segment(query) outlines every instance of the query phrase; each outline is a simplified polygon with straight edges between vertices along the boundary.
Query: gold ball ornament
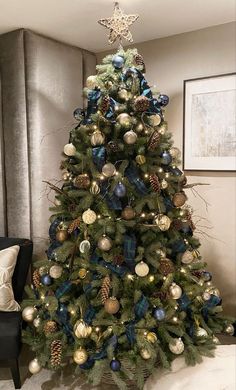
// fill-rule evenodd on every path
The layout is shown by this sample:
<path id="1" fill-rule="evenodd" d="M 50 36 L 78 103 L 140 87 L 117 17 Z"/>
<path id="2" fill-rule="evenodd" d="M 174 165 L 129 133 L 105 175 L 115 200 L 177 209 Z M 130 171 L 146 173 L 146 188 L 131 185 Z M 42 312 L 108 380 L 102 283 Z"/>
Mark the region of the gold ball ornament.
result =
<path id="1" fill-rule="evenodd" d="M 174 147 L 170 148 L 170 151 L 169 151 L 172 157 L 172 158 L 177 159 L 179 159 L 181 154 L 180 150 L 176 147 Z"/>
<path id="2" fill-rule="evenodd" d="M 165 231 L 169 229 L 171 222 L 170 218 L 167 216 L 163 214 L 160 214 L 156 217 L 155 222 L 158 226 L 161 231 Z"/>
<path id="3" fill-rule="evenodd" d="M 116 171 L 116 170 L 115 166 L 111 163 L 106 163 L 102 168 L 102 172 L 105 177 L 111 177 L 115 175 Z"/>
<path id="4" fill-rule="evenodd" d="M 31 322 L 33 321 L 35 316 L 37 312 L 37 310 L 32 306 L 28 306 L 24 308 L 22 312 L 22 316 L 23 320 L 27 322 Z"/>
<path id="5" fill-rule="evenodd" d="M 144 129 L 144 126 L 142 122 L 139 122 L 135 127 L 135 131 L 138 133 L 142 133 Z"/>
<path id="6" fill-rule="evenodd" d="M 194 256 L 192 252 L 188 250 L 187 250 L 182 254 L 181 261 L 184 264 L 189 264 L 194 260 Z"/>
<path id="7" fill-rule="evenodd" d="M 76 147 L 71 143 L 67 144 L 64 147 L 64 154 L 68 156 L 74 156 L 76 153 Z"/>
<path id="8" fill-rule="evenodd" d="M 171 352 L 177 355 L 179 355 L 183 353 L 184 349 L 184 344 L 182 340 L 180 339 L 182 338 L 174 338 L 169 344 L 169 348 Z"/>
<path id="9" fill-rule="evenodd" d="M 129 95 L 127 90 L 123 88 L 124 89 L 120 89 L 118 92 L 118 95 L 121 100 L 128 100 L 128 97 Z"/>
<path id="10" fill-rule="evenodd" d="M 84 211 L 82 215 L 82 219 L 85 224 L 92 224 L 96 221 L 97 217 L 96 213 L 92 210 L 90 208 L 85 211 Z"/>
<path id="11" fill-rule="evenodd" d="M 105 251 L 109 251 L 112 247 L 112 240 L 108 237 L 105 235 L 103 235 L 98 241 L 97 245 L 100 250 Z"/>
<path id="12" fill-rule="evenodd" d="M 154 115 L 149 116 L 149 122 L 151 126 L 155 127 L 159 125 L 161 121 L 161 116 L 158 114 Z"/>
<path id="13" fill-rule="evenodd" d="M 49 270 L 49 274 L 52 278 L 57 279 L 61 277 L 63 270 L 63 268 L 59 265 L 55 265 L 51 266 Z"/>
<path id="14" fill-rule="evenodd" d="M 107 299 L 106 300 L 104 306 L 106 312 L 110 314 L 115 314 L 119 311 L 120 305 L 119 301 L 115 297 L 111 297 Z"/>
<path id="15" fill-rule="evenodd" d="M 184 192 L 177 192 L 179 193 L 175 193 L 172 199 L 172 201 L 175 207 L 180 207 L 184 205 L 187 199 L 187 197 Z"/>
<path id="16" fill-rule="evenodd" d="M 144 348 L 140 350 L 140 354 L 143 359 L 146 360 L 150 359 L 151 357 L 151 353 L 146 349 Z"/>
<path id="17" fill-rule="evenodd" d="M 153 332 L 148 332 L 146 337 L 149 342 L 153 344 L 157 341 L 157 337 L 155 333 Z"/>
<path id="18" fill-rule="evenodd" d="M 135 268 L 135 272 L 138 276 L 143 277 L 147 276 L 149 272 L 149 266 L 144 262 L 142 261 L 137 264 L 136 264 Z"/>
<path id="19" fill-rule="evenodd" d="M 28 368 L 31 374 L 35 374 L 39 373 L 42 367 L 39 362 L 37 358 L 35 358 L 31 361 L 30 362 Z"/>
<path id="20" fill-rule="evenodd" d="M 57 231 L 56 236 L 56 240 L 60 242 L 61 243 L 62 243 L 67 240 L 68 236 L 68 231 L 64 229 L 61 229 Z"/>
<path id="21" fill-rule="evenodd" d="M 97 79 L 96 75 L 92 75 L 88 77 L 86 81 L 86 85 L 88 89 L 93 89 L 97 87 L 98 85 Z"/>
<path id="22" fill-rule="evenodd" d="M 77 176 L 76 176 L 73 181 L 75 187 L 81 189 L 85 189 L 89 188 L 91 182 L 89 177 L 88 174 L 81 174 Z"/>
<path id="23" fill-rule="evenodd" d="M 229 335 L 232 336 L 234 335 L 235 329 L 234 331 L 234 326 L 232 324 L 228 324 L 225 329 L 224 332 Z"/>
<path id="24" fill-rule="evenodd" d="M 169 292 L 172 298 L 175 299 L 179 299 L 182 295 L 182 290 L 180 286 L 175 283 L 172 283 L 172 284 L 169 289 Z"/>
<path id="25" fill-rule="evenodd" d="M 137 140 L 137 135 L 133 130 L 129 130 L 131 131 L 128 131 L 124 134 L 123 139 L 126 144 L 130 145 L 134 144 Z"/>
<path id="26" fill-rule="evenodd" d="M 117 122 L 123 127 L 127 129 L 131 127 L 132 123 L 131 117 L 126 113 L 123 113 L 119 114 L 117 118 Z"/>
<path id="27" fill-rule="evenodd" d="M 81 268 L 78 273 L 80 279 L 84 279 L 86 276 L 88 271 L 84 268 Z"/>
<path id="28" fill-rule="evenodd" d="M 134 209 L 130 206 L 126 206 L 123 210 L 121 214 L 121 217 L 126 220 L 130 220 L 134 219 L 136 214 Z"/>
<path id="29" fill-rule="evenodd" d="M 146 157 L 143 155 L 137 155 L 135 159 L 135 160 L 137 164 L 142 165 L 146 163 Z"/>
<path id="30" fill-rule="evenodd" d="M 100 130 L 96 130 L 91 136 L 91 142 L 92 146 L 96 146 L 104 144 L 105 140 L 105 136 Z"/>
<path id="31" fill-rule="evenodd" d="M 92 332 L 92 327 L 88 326 L 82 319 L 76 322 L 74 326 L 74 333 L 77 338 L 86 338 L 90 336 Z"/>
<path id="32" fill-rule="evenodd" d="M 100 188 L 97 182 L 93 181 L 95 182 L 92 182 L 90 189 L 90 193 L 93 193 L 91 194 L 96 195 L 100 193 Z"/>
<path id="33" fill-rule="evenodd" d="M 88 355 L 85 349 L 84 348 L 80 348 L 76 350 L 73 355 L 73 359 L 75 363 L 79 365 L 83 364 L 87 361 L 88 357 Z"/>

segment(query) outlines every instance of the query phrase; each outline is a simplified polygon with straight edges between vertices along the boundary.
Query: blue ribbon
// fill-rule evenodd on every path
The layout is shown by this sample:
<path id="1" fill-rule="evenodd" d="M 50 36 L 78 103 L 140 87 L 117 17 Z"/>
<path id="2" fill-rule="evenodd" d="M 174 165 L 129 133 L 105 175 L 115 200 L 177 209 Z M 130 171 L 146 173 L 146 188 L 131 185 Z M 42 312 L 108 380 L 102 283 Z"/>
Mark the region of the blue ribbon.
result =
<path id="1" fill-rule="evenodd" d="M 84 317 L 84 321 L 88 324 L 90 325 L 96 314 L 96 312 L 95 308 L 91 305 L 89 305 L 89 306 L 85 312 Z"/>
<path id="2" fill-rule="evenodd" d="M 106 155 L 106 151 L 104 146 L 100 146 L 92 149 L 93 162 L 99 171 L 101 172 L 102 168 L 105 163 Z"/>
<path id="3" fill-rule="evenodd" d="M 88 93 L 88 105 L 86 115 L 86 120 L 88 120 L 90 118 L 91 114 L 95 114 L 97 110 L 97 104 L 98 100 L 101 96 L 101 91 L 97 89 L 93 89 L 95 90 L 90 90 Z"/>
<path id="4" fill-rule="evenodd" d="M 128 179 L 131 184 L 134 185 L 137 191 L 140 195 L 146 195 L 148 194 L 148 190 L 143 181 L 140 179 L 139 174 L 137 167 L 133 164 L 132 163 L 126 168 L 125 173 L 125 175 Z"/>
<path id="5" fill-rule="evenodd" d="M 185 243 L 183 239 L 179 239 L 179 240 L 173 242 L 171 246 L 172 252 L 172 254 L 176 254 L 180 253 L 185 252 L 186 248 L 187 248 Z"/>
<path id="6" fill-rule="evenodd" d="M 179 309 L 182 310 L 186 311 L 188 307 L 191 303 L 191 302 L 187 295 L 185 294 L 183 294 L 177 301 L 179 305 Z"/>
<path id="7" fill-rule="evenodd" d="M 135 263 L 134 258 L 135 260 L 136 248 L 136 238 L 134 233 L 130 234 L 125 234 L 124 239 L 124 245 L 123 249 L 124 253 L 125 261 L 127 265 L 132 272 L 134 271 Z"/>
<path id="8" fill-rule="evenodd" d="M 46 252 L 47 256 L 49 260 L 53 260 L 54 258 L 54 250 L 61 246 L 63 244 L 57 241 L 53 241 L 48 248 Z"/>
<path id="9" fill-rule="evenodd" d="M 136 320 L 141 320 L 139 319 L 143 318 L 147 311 L 149 307 L 149 303 L 147 299 L 143 294 L 142 296 L 136 304 L 134 309 L 135 313 Z"/>
<path id="10" fill-rule="evenodd" d="M 110 263 L 106 262 L 101 258 L 94 252 L 90 258 L 90 262 L 94 264 L 98 264 L 102 266 L 107 268 L 118 275 L 118 276 L 123 277 L 128 271 L 128 269 L 126 267 L 122 266 L 117 266 Z"/>
<path id="11" fill-rule="evenodd" d="M 126 325 L 126 335 L 129 342 L 131 346 L 133 346 L 135 342 L 136 338 L 135 331 L 135 323 L 136 322 L 132 321 Z"/>
<path id="12" fill-rule="evenodd" d="M 55 296 L 58 300 L 59 299 L 65 294 L 71 290 L 72 286 L 72 285 L 71 281 L 67 280 L 65 281 L 59 286 L 55 292 Z"/>
<path id="13" fill-rule="evenodd" d="M 59 305 L 57 311 L 58 322 L 62 325 L 64 333 L 67 335 L 69 343 L 72 343 L 74 340 L 73 333 L 73 329 L 69 321 L 69 317 L 67 307 L 64 303 L 59 302 Z"/>

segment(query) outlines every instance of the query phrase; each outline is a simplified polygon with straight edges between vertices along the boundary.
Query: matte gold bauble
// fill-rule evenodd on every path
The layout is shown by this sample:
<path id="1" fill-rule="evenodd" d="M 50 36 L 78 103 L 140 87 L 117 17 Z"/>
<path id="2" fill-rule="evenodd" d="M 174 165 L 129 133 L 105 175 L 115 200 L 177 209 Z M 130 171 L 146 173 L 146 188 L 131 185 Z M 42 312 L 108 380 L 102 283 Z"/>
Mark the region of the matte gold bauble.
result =
<path id="1" fill-rule="evenodd" d="M 100 130 L 96 130 L 91 136 L 91 144 L 94 146 L 98 146 L 104 144 L 105 140 L 105 136 Z"/>
<path id="2" fill-rule="evenodd" d="M 106 312 L 110 314 L 115 314 L 119 311 L 120 305 L 119 301 L 114 297 L 109 297 L 111 298 L 106 299 L 104 306 Z"/>
<path id="3" fill-rule="evenodd" d="M 87 210 L 83 212 L 82 217 L 83 222 L 87 224 L 92 224 L 96 221 L 97 217 L 96 213 L 92 210 L 90 208 L 88 209 Z"/>
<path id="4" fill-rule="evenodd" d="M 124 89 L 120 89 L 118 92 L 118 95 L 120 99 L 125 100 L 129 99 L 128 98 L 128 92 L 127 90 L 123 88 Z"/>
<path id="5" fill-rule="evenodd" d="M 102 172 L 105 177 L 111 177 L 115 175 L 116 171 L 116 170 L 115 166 L 111 163 L 106 163 L 102 168 Z"/>
<path id="6" fill-rule="evenodd" d="M 128 131 L 124 134 L 123 139 L 126 144 L 130 145 L 134 144 L 137 140 L 137 135 L 133 130 L 129 130 L 131 131 Z"/>
<path id="7" fill-rule="evenodd" d="M 157 336 L 156 335 L 154 332 L 148 332 L 146 337 L 149 342 L 154 344 L 157 340 Z"/>
<path id="8" fill-rule="evenodd" d="M 170 151 L 169 151 L 172 157 L 172 158 L 177 159 L 179 159 L 181 154 L 180 150 L 176 147 L 174 147 L 170 148 Z"/>
<path id="9" fill-rule="evenodd" d="M 173 299 L 179 299 L 182 295 L 182 291 L 181 287 L 176 284 L 177 283 L 172 283 L 172 284 L 169 289 L 169 292 L 170 294 Z"/>
<path id="10" fill-rule="evenodd" d="M 187 199 L 187 197 L 184 192 L 177 192 L 179 193 L 175 193 L 172 199 L 172 201 L 175 207 L 180 207 L 184 205 Z"/>
<path id="11" fill-rule="evenodd" d="M 144 129 L 144 126 L 142 122 L 139 122 L 135 127 L 135 131 L 138 133 L 142 133 Z"/>
<path id="12" fill-rule="evenodd" d="M 67 240 L 68 236 L 68 231 L 63 229 L 61 229 L 57 231 L 56 236 L 56 240 L 62 243 L 63 242 Z"/>
<path id="13" fill-rule="evenodd" d="M 155 127 L 159 125 L 161 121 L 161 116 L 158 114 L 153 115 L 149 116 L 149 122 L 151 126 Z"/>
<path id="14" fill-rule="evenodd" d="M 100 238 L 99 239 L 97 245 L 100 250 L 105 251 L 109 251 L 111 249 L 112 245 L 112 240 L 108 237 L 105 235 L 104 235 Z"/>
<path id="15" fill-rule="evenodd" d="M 73 181 L 75 187 L 81 189 L 85 189 L 89 188 L 90 184 L 90 179 L 88 175 L 89 174 L 81 174 L 77 176 L 76 176 Z"/>
<path id="16" fill-rule="evenodd" d="M 93 182 L 92 183 L 90 188 L 90 192 L 94 195 L 96 195 L 100 193 L 100 188 L 97 182 L 95 181 Z"/>
<path id="17" fill-rule="evenodd" d="M 71 143 L 67 144 L 64 147 L 64 154 L 68 156 L 74 156 L 76 154 L 76 150 L 75 146 Z"/>
<path id="18" fill-rule="evenodd" d="M 126 206 L 122 212 L 121 215 L 122 218 L 126 220 L 133 220 L 131 219 L 135 218 L 135 216 L 136 214 L 134 209 L 130 206 Z"/>
<path id="19" fill-rule="evenodd" d="M 84 279 L 85 278 L 87 274 L 87 270 L 85 268 L 81 268 L 78 273 L 80 279 Z"/>
<path id="20" fill-rule="evenodd" d="M 140 354 L 143 359 L 146 360 L 150 359 L 151 357 L 151 353 L 146 349 L 144 348 L 140 350 Z"/>
<path id="21" fill-rule="evenodd" d="M 182 338 L 174 338 L 169 344 L 169 348 L 171 352 L 177 355 L 181 354 L 182 352 L 183 354 L 184 348 L 184 344 L 182 340 L 180 339 Z"/>
<path id="22" fill-rule="evenodd" d="M 161 231 L 165 231 L 169 229 L 171 222 L 170 218 L 167 216 L 163 214 L 160 214 L 156 217 L 155 222 L 158 226 Z"/>
<path id="23" fill-rule="evenodd" d="M 37 358 L 35 358 L 31 361 L 30 362 L 28 368 L 31 374 L 35 374 L 39 373 L 42 367 L 39 362 Z"/>
<path id="24" fill-rule="evenodd" d="M 84 348 L 80 348 L 76 350 L 73 355 L 73 359 L 75 363 L 79 365 L 83 364 L 87 361 L 88 357 L 88 355 L 85 349 Z"/>
<path id="25" fill-rule="evenodd" d="M 149 272 L 149 266 L 144 262 L 142 261 L 137 264 L 136 264 L 135 268 L 135 272 L 138 276 L 143 277 L 147 276 Z"/>
<path id="26" fill-rule="evenodd" d="M 135 159 L 137 163 L 137 164 L 142 165 L 146 163 L 146 157 L 143 155 L 137 155 Z"/>
<path id="27" fill-rule="evenodd" d="M 187 250 L 182 254 L 181 258 L 181 262 L 184 264 L 189 264 L 194 260 L 194 256 L 192 252 L 188 250 Z"/>
<path id="28" fill-rule="evenodd" d="M 88 77 L 86 81 L 86 85 L 88 89 L 93 89 L 97 87 L 98 85 L 97 79 L 96 75 L 92 75 Z"/>
<path id="29" fill-rule="evenodd" d="M 160 264 L 159 270 L 160 272 L 163 276 L 167 276 L 171 273 L 174 273 L 175 269 L 174 263 L 169 259 L 167 258 L 161 258 L 159 262 Z"/>
<path id="30" fill-rule="evenodd" d="M 73 329 L 74 329 L 74 333 L 77 338 L 86 338 L 90 336 L 92 332 L 92 327 L 88 326 L 82 319 L 76 322 Z"/>
<path id="31" fill-rule="evenodd" d="M 31 322 L 33 321 L 35 316 L 37 312 L 37 310 L 32 306 L 28 306 L 24 308 L 22 312 L 22 316 L 23 320 L 27 322 Z"/>
<path id="32" fill-rule="evenodd" d="M 59 265 L 55 265 L 51 266 L 49 270 L 49 274 L 52 278 L 57 279 L 61 277 L 63 270 L 63 268 Z"/>
<path id="33" fill-rule="evenodd" d="M 131 117 L 126 113 L 122 113 L 120 114 L 119 114 L 117 118 L 117 122 L 123 127 L 127 129 L 128 128 L 130 128 L 132 124 Z"/>

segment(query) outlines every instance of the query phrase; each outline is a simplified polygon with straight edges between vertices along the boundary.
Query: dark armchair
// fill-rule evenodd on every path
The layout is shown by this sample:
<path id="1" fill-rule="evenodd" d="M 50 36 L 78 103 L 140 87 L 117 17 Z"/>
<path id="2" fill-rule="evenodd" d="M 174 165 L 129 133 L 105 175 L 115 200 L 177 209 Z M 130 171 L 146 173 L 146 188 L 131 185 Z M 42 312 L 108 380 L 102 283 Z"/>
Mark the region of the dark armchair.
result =
<path id="1" fill-rule="evenodd" d="M 21 331 L 22 321 L 21 312 L 0 312 L 0 361 L 8 362 L 12 375 L 15 387 L 17 389 L 21 388 L 20 374 L 19 372 L 18 359 L 21 348 Z M 14 292 L 15 300 L 19 303 L 21 302 L 29 268 L 32 258 L 33 245 L 30 240 L 13 238 L 0 238 L 0 250 L 1 250 L 14 245 L 19 245 L 20 249 L 17 260 L 16 266 L 14 271 L 12 284 Z"/>

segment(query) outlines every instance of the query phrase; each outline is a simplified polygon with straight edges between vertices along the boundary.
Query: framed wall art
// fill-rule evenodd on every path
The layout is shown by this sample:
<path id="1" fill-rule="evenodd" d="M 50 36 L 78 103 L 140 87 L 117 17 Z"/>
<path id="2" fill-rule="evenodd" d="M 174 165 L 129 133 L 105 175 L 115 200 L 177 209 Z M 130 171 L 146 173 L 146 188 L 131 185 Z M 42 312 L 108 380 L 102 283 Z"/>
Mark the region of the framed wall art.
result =
<path id="1" fill-rule="evenodd" d="M 188 80 L 184 80 L 184 122 L 183 145 L 183 166 L 184 170 L 210 171 L 236 171 L 236 73 L 226 74 Z"/>

